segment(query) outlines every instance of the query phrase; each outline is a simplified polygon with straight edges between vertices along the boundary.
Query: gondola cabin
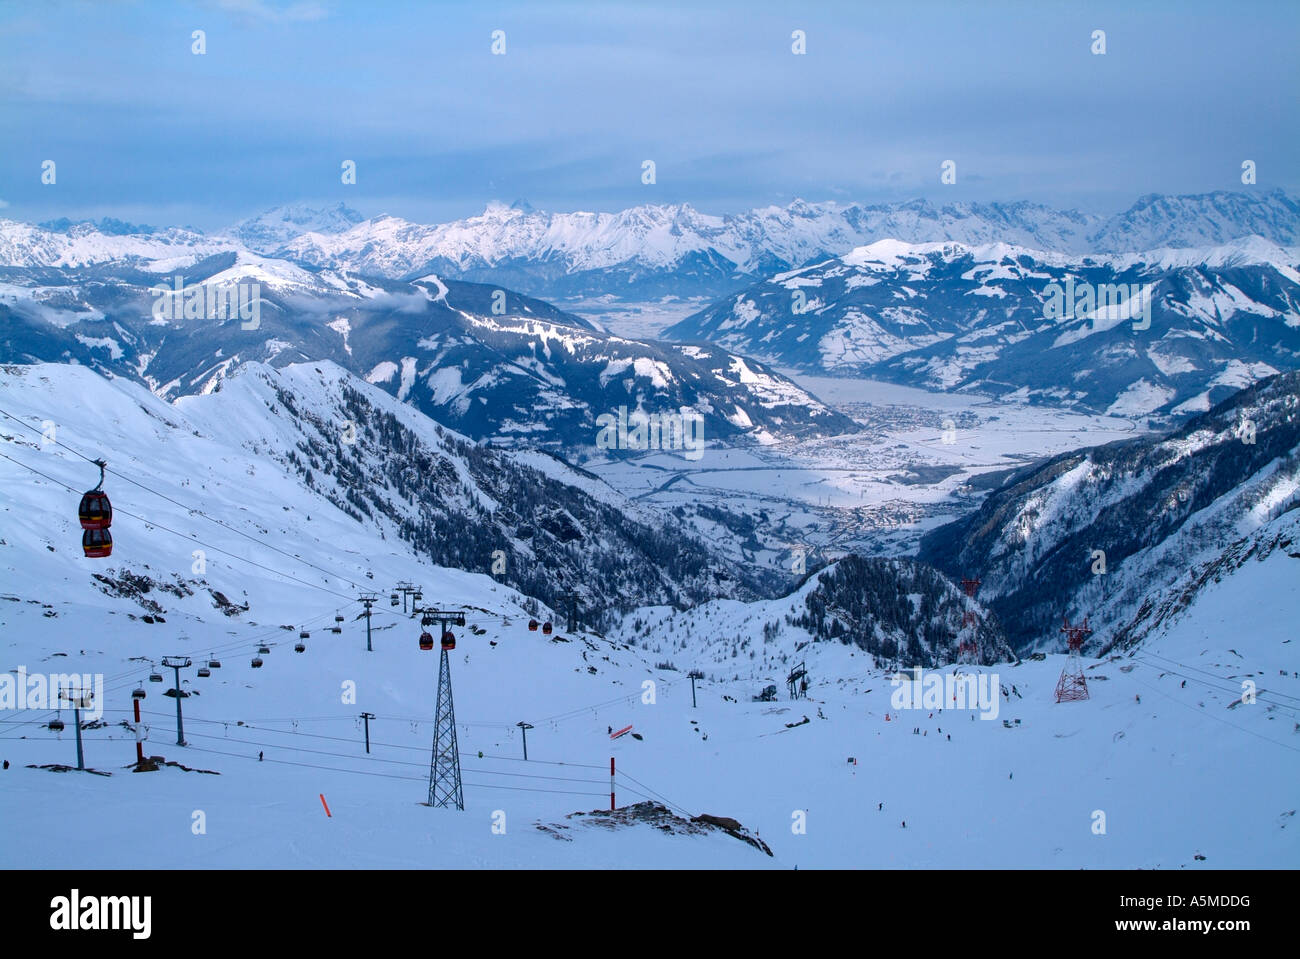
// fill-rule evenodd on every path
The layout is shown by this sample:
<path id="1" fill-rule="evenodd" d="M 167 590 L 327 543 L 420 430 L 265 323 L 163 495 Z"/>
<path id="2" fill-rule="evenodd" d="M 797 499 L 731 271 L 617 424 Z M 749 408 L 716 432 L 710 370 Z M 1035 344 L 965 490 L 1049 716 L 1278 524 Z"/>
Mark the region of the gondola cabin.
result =
<path id="1" fill-rule="evenodd" d="M 94 490 L 84 493 L 79 508 L 79 518 L 82 528 L 88 530 L 96 530 L 107 529 L 111 525 L 112 509 L 110 501 L 106 493 L 101 490 Z"/>
<path id="2" fill-rule="evenodd" d="M 100 482 L 95 488 L 84 493 L 79 504 L 79 519 L 83 532 L 82 544 L 84 555 L 88 558 L 106 558 L 112 554 L 112 537 L 109 529 L 112 519 L 112 508 L 108 495 L 102 490 L 106 463 L 102 460 L 93 461 L 100 469 Z"/>
<path id="3" fill-rule="evenodd" d="M 537 631 L 539 627 L 538 620 L 533 619 L 528 622 L 528 629 L 531 631 Z"/>
<path id="4" fill-rule="evenodd" d="M 296 643 L 294 648 L 296 653 L 301 653 L 305 652 L 306 647 L 303 642 L 299 641 L 300 642 Z"/>
<path id="5" fill-rule="evenodd" d="M 433 639 L 430 633 L 426 631 L 421 634 L 419 638 L 419 648 L 422 650 L 432 650 L 433 646 Z"/>
<path id="6" fill-rule="evenodd" d="M 447 651 L 452 650 L 456 647 L 454 634 L 450 631 L 445 631 L 442 635 L 441 646 L 442 650 Z"/>
<path id="7" fill-rule="evenodd" d="M 110 531 L 105 528 L 91 528 L 83 531 L 82 547 L 86 558 L 104 558 L 111 555 L 113 543 Z"/>
<path id="8" fill-rule="evenodd" d="M 553 632 L 553 628 L 552 623 L 548 621 L 542 625 L 542 631 L 544 635 L 549 635 Z"/>
<path id="9" fill-rule="evenodd" d="M 106 463 L 98 459 L 95 463 L 100 469 L 100 482 L 95 488 L 84 493 L 79 506 L 79 519 L 83 530 L 106 530 L 111 526 L 112 516 L 112 508 L 109 498 L 102 488 Z"/>
<path id="10" fill-rule="evenodd" d="M 263 664 L 263 660 L 259 656 L 255 656 L 251 661 L 251 668 L 262 668 Z"/>

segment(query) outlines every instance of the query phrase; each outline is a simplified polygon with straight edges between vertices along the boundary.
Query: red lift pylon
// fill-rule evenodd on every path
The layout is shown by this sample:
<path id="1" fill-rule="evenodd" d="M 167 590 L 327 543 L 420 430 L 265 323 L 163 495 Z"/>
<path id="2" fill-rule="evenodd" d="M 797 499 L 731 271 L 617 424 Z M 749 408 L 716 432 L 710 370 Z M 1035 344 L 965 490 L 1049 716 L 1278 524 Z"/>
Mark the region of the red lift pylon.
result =
<path id="1" fill-rule="evenodd" d="M 1083 670 L 1080 654 L 1081 647 L 1087 635 L 1092 632 L 1088 625 L 1088 617 L 1079 625 L 1070 625 L 1068 619 L 1064 619 L 1061 631 L 1067 635 L 1068 651 L 1068 658 L 1057 684 L 1055 695 L 1055 702 L 1088 700 L 1090 698 Z"/>
<path id="2" fill-rule="evenodd" d="M 959 643 L 958 650 L 959 655 L 958 662 L 964 664 L 975 664 L 977 657 L 977 649 L 975 641 L 975 628 L 977 624 L 976 612 L 968 604 L 964 606 L 962 628 L 963 636 Z M 973 600 L 981 580 L 965 578 L 961 580 L 961 585 L 967 598 Z"/>

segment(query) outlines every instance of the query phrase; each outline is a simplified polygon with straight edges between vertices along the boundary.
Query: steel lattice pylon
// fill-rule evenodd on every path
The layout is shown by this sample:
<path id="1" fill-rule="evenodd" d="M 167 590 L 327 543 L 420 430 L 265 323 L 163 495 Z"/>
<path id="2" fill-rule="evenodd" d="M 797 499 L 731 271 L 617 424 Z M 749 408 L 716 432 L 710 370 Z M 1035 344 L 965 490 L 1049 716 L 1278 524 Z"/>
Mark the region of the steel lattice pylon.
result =
<path id="1" fill-rule="evenodd" d="M 434 738 L 429 781 L 428 804 L 433 807 L 444 808 L 452 806 L 459 810 L 464 810 L 458 747 L 455 724 L 449 661 L 445 647 L 441 652 Z"/>
<path id="2" fill-rule="evenodd" d="M 1059 703 L 1067 701 L 1082 701 L 1090 698 L 1079 652 L 1086 637 L 1091 631 L 1086 617 L 1081 625 L 1070 625 L 1068 619 L 1064 621 L 1061 631 L 1067 634 L 1068 652 L 1067 663 L 1063 669 L 1055 691 L 1055 701 Z"/>

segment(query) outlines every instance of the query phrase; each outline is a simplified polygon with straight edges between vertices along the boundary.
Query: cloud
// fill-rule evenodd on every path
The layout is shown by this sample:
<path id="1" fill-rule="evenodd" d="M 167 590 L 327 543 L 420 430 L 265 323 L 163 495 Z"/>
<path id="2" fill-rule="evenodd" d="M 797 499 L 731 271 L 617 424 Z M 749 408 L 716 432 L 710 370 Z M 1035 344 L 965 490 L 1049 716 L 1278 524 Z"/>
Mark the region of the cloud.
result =
<path id="1" fill-rule="evenodd" d="M 238 19 L 252 23 L 284 23 L 318 21 L 327 17 L 329 13 L 324 6 L 311 0 L 303 0 L 285 5 L 279 5 L 269 0 L 214 0 L 215 6 L 233 15 Z"/>

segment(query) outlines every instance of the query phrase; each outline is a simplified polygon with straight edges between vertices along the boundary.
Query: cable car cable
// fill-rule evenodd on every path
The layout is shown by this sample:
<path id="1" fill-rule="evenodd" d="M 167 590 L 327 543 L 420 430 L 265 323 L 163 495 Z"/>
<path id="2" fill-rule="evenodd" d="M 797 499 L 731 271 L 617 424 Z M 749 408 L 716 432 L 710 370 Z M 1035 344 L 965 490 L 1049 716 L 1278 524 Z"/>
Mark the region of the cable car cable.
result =
<path id="1" fill-rule="evenodd" d="M 364 589 L 361 585 L 341 575 L 333 573 L 234 527 L 194 507 L 190 507 L 150 487 L 114 470 L 101 466 L 101 470 L 151 493 L 191 513 L 196 514 L 209 521 L 264 547 L 342 581 L 358 589 Z M 59 440 L 55 439 L 55 444 L 92 464 L 97 465 L 102 461 L 88 457 Z M 0 413 L 41 436 L 45 435 L 42 431 L 25 423 L 20 419 L 0 408 Z"/>

